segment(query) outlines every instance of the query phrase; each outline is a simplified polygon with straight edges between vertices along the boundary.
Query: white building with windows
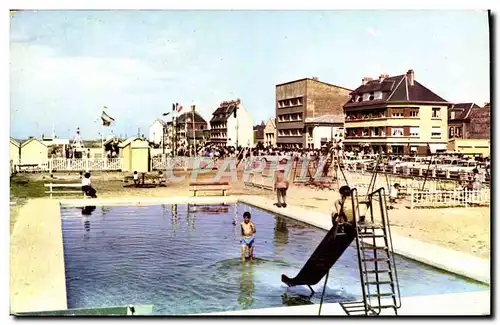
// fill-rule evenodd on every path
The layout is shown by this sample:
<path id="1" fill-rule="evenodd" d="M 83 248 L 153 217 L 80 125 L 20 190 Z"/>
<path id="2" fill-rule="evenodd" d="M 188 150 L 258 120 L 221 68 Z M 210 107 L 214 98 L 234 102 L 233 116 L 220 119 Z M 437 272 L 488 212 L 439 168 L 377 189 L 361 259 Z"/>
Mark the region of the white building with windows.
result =
<path id="1" fill-rule="evenodd" d="M 148 138 L 149 142 L 159 145 L 162 144 L 162 136 L 166 133 L 167 127 L 167 123 L 158 119 L 153 122 L 153 123 L 149 128 L 149 134 Z"/>
<path id="2" fill-rule="evenodd" d="M 325 115 L 320 117 L 312 118 L 306 118 L 305 123 L 306 133 L 307 131 L 306 138 L 307 148 L 316 149 L 320 148 L 325 145 L 331 141 L 337 142 L 336 141 L 344 139 L 344 119 L 342 115 Z"/>
<path id="3" fill-rule="evenodd" d="M 254 142 L 253 119 L 249 112 L 244 108 L 239 99 L 238 100 L 228 101 L 223 101 L 214 112 L 210 121 L 210 142 L 214 144 L 220 144 L 226 146 L 231 146 L 254 147 Z"/>

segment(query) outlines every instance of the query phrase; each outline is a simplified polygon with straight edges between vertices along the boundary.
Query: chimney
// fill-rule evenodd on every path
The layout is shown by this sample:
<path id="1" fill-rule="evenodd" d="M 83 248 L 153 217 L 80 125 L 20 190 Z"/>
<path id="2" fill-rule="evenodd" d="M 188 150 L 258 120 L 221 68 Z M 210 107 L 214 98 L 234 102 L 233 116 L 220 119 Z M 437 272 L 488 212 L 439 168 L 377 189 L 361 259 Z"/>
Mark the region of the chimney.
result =
<path id="1" fill-rule="evenodd" d="M 312 80 L 319 81 L 318 77 L 312 77 Z"/>
<path id="2" fill-rule="evenodd" d="M 368 82 L 373 80 L 373 78 L 369 77 L 364 77 L 362 80 L 362 84 L 365 85 L 368 83 Z"/>
<path id="3" fill-rule="evenodd" d="M 386 75 L 382 74 L 379 76 L 379 81 L 380 83 L 383 82 L 384 78 L 385 80 Z"/>
<path id="4" fill-rule="evenodd" d="M 407 79 L 410 86 L 414 86 L 414 71 L 410 69 L 406 74 Z"/>

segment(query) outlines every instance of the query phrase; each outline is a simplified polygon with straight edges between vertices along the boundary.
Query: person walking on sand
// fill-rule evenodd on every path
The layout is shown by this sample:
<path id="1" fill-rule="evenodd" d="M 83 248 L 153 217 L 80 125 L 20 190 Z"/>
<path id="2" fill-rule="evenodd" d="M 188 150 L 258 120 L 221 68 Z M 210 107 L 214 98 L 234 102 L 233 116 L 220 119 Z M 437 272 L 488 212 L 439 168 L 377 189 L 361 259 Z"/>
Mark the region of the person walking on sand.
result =
<path id="1" fill-rule="evenodd" d="M 274 190 L 277 194 L 277 202 L 275 205 L 278 207 L 285 207 L 287 206 L 286 199 L 286 193 L 289 186 L 289 182 L 285 179 L 284 170 L 282 169 L 277 172 L 275 179 Z"/>
<path id="2" fill-rule="evenodd" d="M 251 216 L 250 212 L 246 211 L 243 215 L 244 220 L 241 224 L 241 245 L 242 243 L 241 250 L 242 248 L 241 255 L 242 261 L 246 261 L 247 249 L 248 251 L 248 255 L 250 260 L 254 259 L 253 253 L 254 251 L 254 246 L 255 240 L 254 235 L 256 231 L 255 225 L 251 221 Z"/>

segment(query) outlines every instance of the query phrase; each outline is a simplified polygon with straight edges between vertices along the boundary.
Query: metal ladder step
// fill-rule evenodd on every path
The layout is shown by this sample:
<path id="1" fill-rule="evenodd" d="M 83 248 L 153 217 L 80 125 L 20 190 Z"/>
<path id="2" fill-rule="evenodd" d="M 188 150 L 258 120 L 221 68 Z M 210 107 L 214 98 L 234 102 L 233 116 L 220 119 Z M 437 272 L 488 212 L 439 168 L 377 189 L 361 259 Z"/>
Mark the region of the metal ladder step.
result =
<path id="1" fill-rule="evenodd" d="M 381 234 L 379 235 L 371 233 L 362 233 L 358 234 L 358 237 L 361 238 L 382 238 L 386 237 L 385 235 Z"/>
<path id="2" fill-rule="evenodd" d="M 363 262 L 387 262 L 391 260 L 388 258 L 368 258 L 366 259 L 362 259 Z"/>
<path id="3" fill-rule="evenodd" d="M 393 293 L 378 293 L 376 294 L 371 294 L 366 296 L 369 297 L 380 297 L 391 296 L 395 296 L 395 294 Z"/>
<path id="4" fill-rule="evenodd" d="M 396 308 L 396 306 L 394 305 L 382 305 L 378 306 L 370 306 L 373 308 Z"/>
<path id="5" fill-rule="evenodd" d="M 370 274 L 381 273 L 392 273 L 392 270 L 388 270 L 384 269 L 385 270 L 364 270 L 361 272 Z"/>
<path id="6" fill-rule="evenodd" d="M 369 281 L 364 283 L 366 284 L 364 285 L 370 285 L 385 284 L 389 284 L 393 285 L 393 281 Z"/>
<path id="7" fill-rule="evenodd" d="M 379 229 L 383 229 L 385 228 L 384 225 L 380 224 L 372 223 L 358 223 L 357 225 L 358 227 L 363 229 L 370 228 Z"/>
<path id="8" fill-rule="evenodd" d="M 364 250 L 388 250 L 388 247 L 382 246 L 362 246 L 361 249 Z"/>

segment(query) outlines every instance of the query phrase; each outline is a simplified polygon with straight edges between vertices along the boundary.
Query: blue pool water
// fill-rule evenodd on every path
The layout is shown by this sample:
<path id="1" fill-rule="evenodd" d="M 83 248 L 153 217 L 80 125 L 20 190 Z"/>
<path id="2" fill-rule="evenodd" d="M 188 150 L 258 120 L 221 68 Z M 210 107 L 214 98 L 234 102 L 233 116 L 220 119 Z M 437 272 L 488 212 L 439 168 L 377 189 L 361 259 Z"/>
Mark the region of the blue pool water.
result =
<path id="1" fill-rule="evenodd" d="M 285 306 L 319 302 L 323 281 L 314 287 L 317 293 L 311 298 L 305 297 L 310 294 L 307 287 L 287 288 L 281 281 L 282 272 L 291 277 L 296 275 L 325 235 L 324 231 L 294 220 L 278 216 L 242 204 L 208 206 L 176 205 L 113 207 L 98 207 L 82 215 L 82 208 L 61 208 L 68 308 L 86 308 L 136 304 L 153 304 L 155 315 L 175 315 Z M 402 296 L 424 295 L 487 290 L 487 286 L 458 277 L 400 257 L 396 257 Z M 355 247 L 351 246 L 331 269 L 324 302 L 348 301 L 360 298 L 361 292 Z M 250 211 L 257 229 L 255 253 L 257 260 L 252 263 L 240 261 L 240 224 L 243 211 Z M 237 215 L 237 226 L 232 225 Z"/>

